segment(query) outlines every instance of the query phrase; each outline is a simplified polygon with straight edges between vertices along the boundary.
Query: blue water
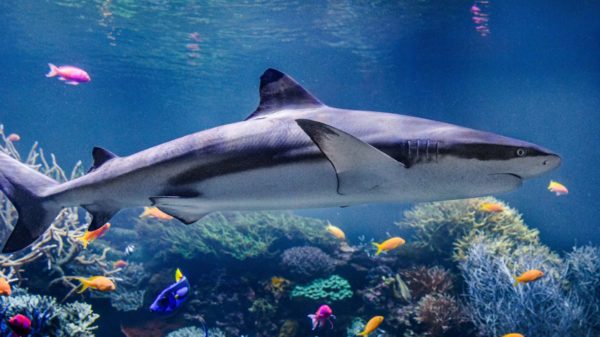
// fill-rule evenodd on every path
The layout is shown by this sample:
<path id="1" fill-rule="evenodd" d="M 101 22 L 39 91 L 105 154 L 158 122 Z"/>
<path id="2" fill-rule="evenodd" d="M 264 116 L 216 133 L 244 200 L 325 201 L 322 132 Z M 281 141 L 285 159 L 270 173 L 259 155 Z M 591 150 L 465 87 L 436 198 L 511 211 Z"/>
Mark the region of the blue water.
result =
<path id="1" fill-rule="evenodd" d="M 443 121 L 523 139 L 554 150 L 562 156 L 562 166 L 549 174 L 526 182 L 522 188 L 500 197 L 521 211 L 528 225 L 540 229 L 543 241 L 558 250 L 589 242 L 599 244 L 600 154 L 600 1 L 493 1 L 488 8 L 490 35 L 483 37 L 476 31 L 469 11 L 472 1 L 245 1 L 234 4 L 228 1 L 4 0 L 0 2 L 0 123 L 23 138 L 16 146 L 25 152 L 36 140 L 66 168 L 81 160 L 89 167 L 92 147 L 100 145 L 118 154 L 127 155 L 184 135 L 245 118 L 258 105 L 258 78 L 269 66 L 288 73 L 329 106 L 393 112 Z M 367 232 L 374 237 L 378 228 L 391 228 L 409 205 L 386 204 L 299 212 L 345 224 L 351 236 Z M 48 63 L 76 65 L 88 71 L 93 82 L 74 87 L 44 76 Z M 545 189 L 551 178 L 567 185 L 571 194 L 557 198 Z"/>

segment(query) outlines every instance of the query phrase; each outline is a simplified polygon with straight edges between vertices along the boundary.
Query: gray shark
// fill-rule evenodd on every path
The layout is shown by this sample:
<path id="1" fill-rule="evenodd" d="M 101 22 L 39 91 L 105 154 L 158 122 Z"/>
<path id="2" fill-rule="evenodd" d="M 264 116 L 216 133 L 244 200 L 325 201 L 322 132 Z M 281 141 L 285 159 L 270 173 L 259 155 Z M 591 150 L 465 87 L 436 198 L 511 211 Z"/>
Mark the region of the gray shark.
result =
<path id="1" fill-rule="evenodd" d="M 507 192 L 518 188 L 524 179 L 534 177 L 560 166 L 560 157 L 548 150 L 534 144 L 490 133 L 425 119 L 389 113 L 340 109 L 327 106 L 288 76 L 274 69 L 267 69 L 260 79 L 260 105 L 245 121 L 216 127 L 180 138 L 125 157 L 120 157 L 102 148 L 93 148 L 93 166 L 86 175 L 61 184 L 29 168 L 5 154 L 0 153 L 0 188 L 15 205 L 19 216 L 13 231 L 3 248 L 5 253 L 23 249 L 37 239 L 49 226 L 62 208 L 76 206 L 84 207 L 93 216 L 88 230 L 98 229 L 122 208 L 152 205 L 186 224 L 193 223 L 212 211 L 291 209 L 346 206 L 377 202 L 414 202 L 466 198 Z"/>

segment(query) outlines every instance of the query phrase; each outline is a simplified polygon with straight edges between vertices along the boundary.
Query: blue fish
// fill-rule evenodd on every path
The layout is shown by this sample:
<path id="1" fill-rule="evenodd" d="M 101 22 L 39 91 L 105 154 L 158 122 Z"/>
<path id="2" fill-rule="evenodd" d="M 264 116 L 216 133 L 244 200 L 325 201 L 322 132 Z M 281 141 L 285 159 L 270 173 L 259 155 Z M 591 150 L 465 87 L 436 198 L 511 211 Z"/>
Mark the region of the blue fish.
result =
<path id="1" fill-rule="evenodd" d="M 176 282 L 165 289 L 159 294 L 150 307 L 150 311 L 161 314 L 168 314 L 172 313 L 181 307 L 188 297 L 190 289 L 190 284 L 185 276 L 177 268 L 175 275 Z"/>

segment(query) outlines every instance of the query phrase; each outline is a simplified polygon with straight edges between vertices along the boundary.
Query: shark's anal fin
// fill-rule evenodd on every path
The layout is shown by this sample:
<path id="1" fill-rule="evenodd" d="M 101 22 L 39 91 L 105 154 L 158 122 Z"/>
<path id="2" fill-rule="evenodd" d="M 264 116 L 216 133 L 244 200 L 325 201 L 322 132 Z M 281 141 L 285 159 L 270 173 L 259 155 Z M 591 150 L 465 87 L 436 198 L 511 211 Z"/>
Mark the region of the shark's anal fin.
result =
<path id="1" fill-rule="evenodd" d="M 312 120 L 304 119 L 299 119 L 295 121 L 318 147 L 331 163 L 335 170 L 338 182 L 338 194 L 345 195 L 367 192 L 384 188 L 395 181 L 402 172 L 406 169 L 407 165 L 398 161 L 376 148 L 345 132 L 326 124 Z"/>
<path id="2" fill-rule="evenodd" d="M 105 149 L 98 147 L 94 147 L 92 151 L 92 156 L 94 161 L 92 166 L 89 170 L 88 173 L 93 171 L 95 170 L 110 160 L 114 158 L 117 158 L 118 156 L 111 152 Z"/>
<path id="3" fill-rule="evenodd" d="M 108 206 L 94 205 L 82 205 L 82 207 L 86 209 L 92 216 L 92 220 L 88 227 L 88 231 L 92 231 L 96 230 L 101 227 L 109 221 L 120 209 Z"/>
<path id="4" fill-rule="evenodd" d="M 284 109 L 297 109 L 323 106 L 322 102 L 316 98 L 289 76 L 277 70 L 269 68 L 265 71 L 260 79 L 260 102 L 257 108 L 246 120 L 262 117 Z"/>
<path id="5" fill-rule="evenodd" d="M 152 204 L 165 213 L 188 225 L 198 221 L 210 213 L 206 212 L 197 209 L 197 198 L 188 198 L 177 196 L 156 196 L 154 197 L 150 197 Z"/>

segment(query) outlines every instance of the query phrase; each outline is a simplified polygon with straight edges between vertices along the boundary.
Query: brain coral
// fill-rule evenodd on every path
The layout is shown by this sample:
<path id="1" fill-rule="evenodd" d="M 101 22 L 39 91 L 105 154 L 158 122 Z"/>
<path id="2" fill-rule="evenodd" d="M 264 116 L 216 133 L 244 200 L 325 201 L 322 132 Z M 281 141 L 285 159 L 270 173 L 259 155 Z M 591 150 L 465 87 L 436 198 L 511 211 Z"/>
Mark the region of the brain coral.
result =
<path id="1" fill-rule="evenodd" d="M 295 276 L 304 277 L 318 276 L 325 275 L 333 271 L 335 267 L 335 260 L 333 259 L 319 248 L 310 246 L 303 246 L 290 248 L 284 251 L 281 258 L 281 266 L 286 270 Z"/>

